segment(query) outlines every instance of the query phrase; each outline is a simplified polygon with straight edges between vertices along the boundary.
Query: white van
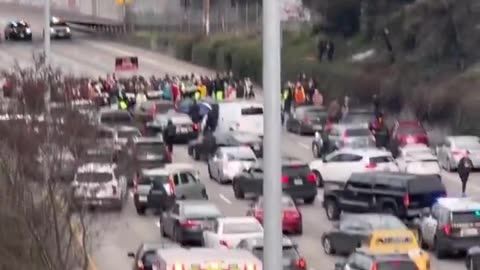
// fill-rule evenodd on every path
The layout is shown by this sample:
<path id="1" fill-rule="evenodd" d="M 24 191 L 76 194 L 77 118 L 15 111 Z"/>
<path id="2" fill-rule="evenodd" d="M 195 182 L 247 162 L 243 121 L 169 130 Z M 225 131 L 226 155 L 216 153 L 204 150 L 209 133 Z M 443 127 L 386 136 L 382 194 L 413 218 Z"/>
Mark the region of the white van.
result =
<path id="1" fill-rule="evenodd" d="M 219 104 L 219 116 L 217 128 L 217 131 L 224 132 L 231 130 L 236 131 L 246 132 L 258 135 L 263 137 L 264 129 L 263 108 L 263 104 L 254 102 L 243 101 L 237 102 L 227 102 Z"/>

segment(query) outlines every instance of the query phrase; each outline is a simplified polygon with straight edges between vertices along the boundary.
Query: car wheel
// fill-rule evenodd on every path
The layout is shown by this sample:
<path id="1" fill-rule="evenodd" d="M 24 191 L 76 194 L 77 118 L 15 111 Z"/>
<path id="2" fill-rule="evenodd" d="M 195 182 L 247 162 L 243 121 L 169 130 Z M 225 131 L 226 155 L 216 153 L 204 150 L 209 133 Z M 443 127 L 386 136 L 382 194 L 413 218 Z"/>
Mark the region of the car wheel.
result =
<path id="1" fill-rule="evenodd" d="M 245 197 L 245 195 L 243 191 L 235 181 L 232 186 L 235 198 L 240 199 L 244 199 Z"/>
<path id="2" fill-rule="evenodd" d="M 338 219 L 340 215 L 340 211 L 338 207 L 338 203 L 333 199 L 327 199 L 327 201 L 325 203 L 325 209 L 327 217 L 330 220 L 338 220 Z"/>
<path id="3" fill-rule="evenodd" d="M 329 237 L 324 237 L 322 240 L 322 246 L 325 253 L 326 254 L 330 255 L 335 254 L 335 252 L 331 244 Z"/>
<path id="4" fill-rule="evenodd" d="M 315 143 L 313 143 L 312 146 L 312 153 L 314 158 L 318 158 L 322 157 L 320 155 L 320 151 L 318 145 Z"/>
<path id="5" fill-rule="evenodd" d="M 434 252 L 435 254 L 438 259 L 441 259 L 446 257 L 446 251 L 442 249 L 438 242 L 436 238 L 435 237 L 434 244 Z"/>
<path id="6" fill-rule="evenodd" d="M 304 198 L 304 202 L 305 204 L 309 204 L 310 205 L 314 203 L 315 201 L 316 196 L 312 196 L 314 197 Z"/>
<path id="7" fill-rule="evenodd" d="M 323 187 L 324 184 L 322 175 L 318 171 L 314 170 L 313 173 L 315 175 L 316 179 L 316 183 L 317 187 Z"/>
<path id="8" fill-rule="evenodd" d="M 141 215 L 145 215 L 146 209 L 146 207 L 144 206 L 136 206 L 136 210 L 137 214 Z"/>

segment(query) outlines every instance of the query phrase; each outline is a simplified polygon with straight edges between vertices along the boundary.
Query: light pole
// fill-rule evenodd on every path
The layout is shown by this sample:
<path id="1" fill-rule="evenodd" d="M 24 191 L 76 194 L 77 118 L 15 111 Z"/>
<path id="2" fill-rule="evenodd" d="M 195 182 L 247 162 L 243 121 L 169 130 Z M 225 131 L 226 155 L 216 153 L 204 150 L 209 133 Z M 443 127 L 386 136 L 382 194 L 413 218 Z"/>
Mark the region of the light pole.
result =
<path id="1" fill-rule="evenodd" d="M 47 67 L 50 65 L 51 42 L 50 35 L 51 37 L 50 26 L 50 21 L 51 17 L 50 10 L 50 0 L 43 0 L 45 1 L 44 8 L 44 36 L 43 34 L 44 40 L 44 62 Z"/>
<path id="2" fill-rule="evenodd" d="M 263 78 L 264 100 L 264 170 L 263 189 L 265 218 L 264 219 L 264 262 L 263 269 L 274 270 L 282 270 L 282 234 L 281 211 L 281 197 L 282 193 L 281 178 L 281 136 L 282 132 L 281 127 L 280 91 L 281 83 L 281 63 L 280 6 L 278 0 L 263 0 Z"/>

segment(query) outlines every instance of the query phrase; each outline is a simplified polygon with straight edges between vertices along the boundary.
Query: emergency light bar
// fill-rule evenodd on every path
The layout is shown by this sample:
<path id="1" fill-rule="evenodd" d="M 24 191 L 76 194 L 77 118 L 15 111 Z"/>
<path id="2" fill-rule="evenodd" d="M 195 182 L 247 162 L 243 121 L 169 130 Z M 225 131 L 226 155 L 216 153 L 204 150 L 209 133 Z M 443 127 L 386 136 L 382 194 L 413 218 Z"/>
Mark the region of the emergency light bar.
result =
<path id="1" fill-rule="evenodd" d="M 185 264 L 179 263 L 177 263 L 173 264 L 171 270 L 256 270 L 256 265 L 254 264 L 245 264 L 243 268 L 238 264 L 228 264 L 228 265 L 221 263 L 215 262 L 211 262 L 213 263 L 198 264 L 194 264 L 190 265 L 190 268 L 186 268 Z"/>

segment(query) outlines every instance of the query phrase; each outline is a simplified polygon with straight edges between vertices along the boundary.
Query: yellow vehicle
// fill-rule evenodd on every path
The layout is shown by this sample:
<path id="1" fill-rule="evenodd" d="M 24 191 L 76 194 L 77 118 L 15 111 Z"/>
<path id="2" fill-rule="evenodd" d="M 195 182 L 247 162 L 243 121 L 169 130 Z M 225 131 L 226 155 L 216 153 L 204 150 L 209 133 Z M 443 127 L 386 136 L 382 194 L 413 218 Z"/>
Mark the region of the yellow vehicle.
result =
<path id="1" fill-rule="evenodd" d="M 430 259 L 428 253 L 427 253 L 421 249 L 413 232 L 409 230 L 379 230 L 372 233 L 367 247 L 369 251 L 380 254 L 386 254 L 397 253 L 408 254 L 411 259 L 415 262 L 419 270 L 430 270 Z"/>

